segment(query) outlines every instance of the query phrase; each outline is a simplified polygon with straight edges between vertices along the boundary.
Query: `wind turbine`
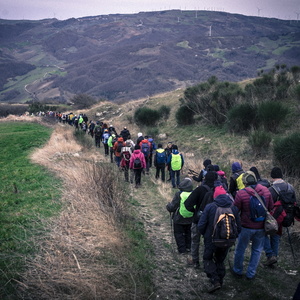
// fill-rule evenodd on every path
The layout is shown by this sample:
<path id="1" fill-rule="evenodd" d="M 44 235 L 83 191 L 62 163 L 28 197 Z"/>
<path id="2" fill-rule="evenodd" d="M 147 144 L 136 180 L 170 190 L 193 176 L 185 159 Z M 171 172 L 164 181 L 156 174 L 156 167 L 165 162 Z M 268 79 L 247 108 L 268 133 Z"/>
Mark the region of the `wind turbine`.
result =
<path id="1" fill-rule="evenodd" d="M 260 11 L 263 10 L 257 7 L 258 12 L 258 16 L 260 16 Z"/>
<path id="2" fill-rule="evenodd" d="M 295 12 L 295 13 L 297 16 L 297 24 L 298 22 L 300 13 L 299 12 Z"/>

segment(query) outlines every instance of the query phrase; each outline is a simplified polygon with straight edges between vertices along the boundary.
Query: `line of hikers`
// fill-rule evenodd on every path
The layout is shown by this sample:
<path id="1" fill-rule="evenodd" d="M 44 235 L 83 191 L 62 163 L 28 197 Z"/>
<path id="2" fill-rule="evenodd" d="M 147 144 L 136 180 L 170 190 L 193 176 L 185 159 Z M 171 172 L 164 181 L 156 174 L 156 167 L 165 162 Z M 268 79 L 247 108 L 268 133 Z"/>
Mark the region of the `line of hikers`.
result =
<path id="1" fill-rule="evenodd" d="M 266 254 L 265 266 L 272 267 L 277 263 L 279 250 L 280 238 L 283 232 L 283 227 L 287 228 L 292 225 L 295 219 L 300 221 L 300 209 L 297 204 L 295 191 L 292 185 L 283 180 L 281 168 L 275 167 L 270 172 L 271 182 L 261 177 L 256 167 L 252 167 L 245 172 L 239 162 L 234 162 L 231 167 L 232 172 L 228 182 L 225 172 L 220 169 L 218 165 L 213 165 L 210 159 L 204 160 L 202 169 L 199 174 L 192 170 L 188 170 L 191 178 L 187 177 L 180 181 L 180 175 L 184 162 L 183 154 L 178 151 L 178 147 L 170 141 L 165 149 L 160 142 L 157 146 L 151 136 L 145 136 L 139 131 L 136 142 L 132 140 L 130 132 L 125 126 L 119 135 L 113 126 L 99 121 L 95 123 L 91 120 L 88 126 L 88 132 L 95 140 L 95 145 L 98 149 L 103 142 L 105 156 L 110 156 L 110 161 L 124 171 L 125 181 L 135 183 L 135 187 L 140 187 L 142 174 L 148 174 L 153 164 L 156 169 L 155 178 L 165 182 L 167 170 L 172 187 L 180 189 L 175 194 L 172 201 L 167 204 L 166 209 L 172 214 L 173 228 L 177 249 L 180 254 L 188 254 L 187 265 L 192 266 L 196 269 L 200 268 L 200 236 L 204 237 L 204 247 L 202 256 L 204 270 L 211 283 L 208 292 L 214 292 L 222 287 L 226 271 L 224 263 L 230 248 L 236 243 L 234 255 L 234 263 L 230 270 L 233 276 L 237 278 L 243 278 L 245 273 L 246 279 L 251 280 L 255 278 L 262 252 Z M 264 225 L 267 213 L 272 213 L 278 224 L 278 231 L 272 235 L 266 235 Z M 246 249 L 251 244 L 251 254 L 247 269 L 244 274 L 244 258 Z M 193 180 L 199 184 L 194 190 L 193 186 Z"/>
<path id="2" fill-rule="evenodd" d="M 262 252 L 266 254 L 265 266 L 272 267 L 277 263 L 278 259 L 280 240 L 284 227 L 288 228 L 294 223 L 294 219 L 300 221 L 300 209 L 297 204 L 295 191 L 292 185 L 283 180 L 282 170 L 278 167 L 274 167 L 270 172 L 271 182 L 261 178 L 257 168 L 253 167 L 246 171 L 243 170 L 239 162 L 234 162 L 231 167 L 232 171 L 228 183 L 225 173 L 216 165 L 212 165 L 211 160 L 207 159 L 203 163 L 204 167 L 199 174 L 194 174 L 194 171 L 190 170 L 192 178 L 186 177 L 178 186 L 179 190 L 174 196 L 171 202 L 167 204 L 166 209 L 172 214 L 173 228 L 177 249 L 180 254 L 188 254 L 187 265 L 198 269 L 200 265 L 199 252 L 201 234 L 204 239 L 204 247 L 202 256 L 204 270 L 211 283 L 208 292 L 214 292 L 222 287 L 225 275 L 225 267 L 224 262 L 230 248 L 236 241 L 233 266 L 229 269 L 235 278 L 245 278 L 252 281 L 256 275 Z M 277 232 L 271 236 L 265 234 L 264 224 L 268 212 L 276 219 L 278 226 Z M 245 250 L 251 244 L 251 253 L 248 265 L 244 272 Z M 193 180 L 201 184 L 193 189 Z"/>

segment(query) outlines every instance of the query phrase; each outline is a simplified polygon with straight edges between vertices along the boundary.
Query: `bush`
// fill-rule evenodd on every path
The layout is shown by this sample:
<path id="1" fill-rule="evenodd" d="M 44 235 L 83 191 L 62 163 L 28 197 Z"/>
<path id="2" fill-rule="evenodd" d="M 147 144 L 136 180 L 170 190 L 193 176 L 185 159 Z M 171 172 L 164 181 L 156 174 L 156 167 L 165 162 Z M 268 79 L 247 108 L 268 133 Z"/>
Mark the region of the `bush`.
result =
<path id="1" fill-rule="evenodd" d="M 285 138 L 279 139 L 274 142 L 273 152 L 275 160 L 280 164 L 284 172 L 289 175 L 293 175 L 300 176 L 300 133 L 296 132 Z"/>
<path id="2" fill-rule="evenodd" d="M 143 107 L 137 109 L 134 114 L 134 119 L 137 124 L 140 125 L 150 126 L 154 126 L 160 118 L 160 113 L 156 110 L 151 109 L 147 107 Z"/>
<path id="3" fill-rule="evenodd" d="M 71 100 L 74 104 L 74 106 L 78 109 L 85 109 L 89 108 L 93 105 L 97 103 L 97 100 L 90 96 L 86 94 L 77 94 L 79 95 L 75 95 Z"/>
<path id="4" fill-rule="evenodd" d="M 249 138 L 249 143 L 251 147 L 255 154 L 256 155 L 264 154 L 269 149 L 272 139 L 271 134 L 263 130 L 253 130 L 250 135 Z"/>
<path id="5" fill-rule="evenodd" d="M 169 118 L 170 110 L 171 110 L 170 107 L 166 106 L 167 105 L 163 105 L 159 108 L 158 112 L 159 110 L 160 117 L 166 120 Z"/>
<path id="6" fill-rule="evenodd" d="M 237 105 L 232 108 L 228 113 L 227 118 L 228 118 L 228 122 L 229 130 L 237 132 L 243 132 L 248 131 L 252 128 L 257 126 L 257 107 L 248 103 L 244 103 L 244 104 Z"/>
<path id="7" fill-rule="evenodd" d="M 268 101 L 261 103 L 258 107 L 258 117 L 259 123 L 260 123 L 268 130 L 272 132 L 277 132 L 278 127 L 284 122 L 286 118 L 289 113 L 289 108 L 285 106 L 286 105 L 276 101 Z"/>
<path id="8" fill-rule="evenodd" d="M 180 106 L 175 115 L 178 125 L 189 125 L 194 124 L 194 117 L 195 113 L 189 107 L 185 105 L 181 106 Z"/>

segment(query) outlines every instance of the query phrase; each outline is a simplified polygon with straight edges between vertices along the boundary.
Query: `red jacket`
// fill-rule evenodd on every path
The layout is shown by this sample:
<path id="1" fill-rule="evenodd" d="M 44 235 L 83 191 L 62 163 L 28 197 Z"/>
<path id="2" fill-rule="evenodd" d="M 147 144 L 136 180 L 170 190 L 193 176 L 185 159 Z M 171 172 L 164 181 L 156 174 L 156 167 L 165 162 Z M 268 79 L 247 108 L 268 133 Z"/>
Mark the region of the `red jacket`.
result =
<path id="1" fill-rule="evenodd" d="M 130 169 L 135 169 L 133 168 L 134 162 L 134 160 L 138 157 L 141 161 L 143 170 L 144 169 L 146 168 L 146 163 L 144 155 L 139 149 L 136 149 L 131 156 L 129 166 Z"/>
<path id="2" fill-rule="evenodd" d="M 119 143 L 122 143 L 122 147 L 126 146 L 125 145 L 124 141 L 122 137 L 119 137 L 115 143 L 114 144 L 113 149 L 115 156 L 120 157 L 121 157 L 121 152 L 117 152 L 117 150 Z"/>
<path id="3" fill-rule="evenodd" d="M 252 229 L 263 229 L 264 227 L 264 221 L 259 222 L 255 222 L 251 220 L 250 215 L 251 215 L 250 210 L 250 195 L 255 195 L 254 191 L 249 187 L 244 188 L 246 189 L 242 189 L 237 192 L 234 202 L 234 205 L 239 208 L 241 219 L 241 223 L 242 227 L 244 227 Z M 266 207 L 270 212 L 272 209 L 274 204 L 273 203 L 272 197 L 270 191 L 265 187 L 259 184 L 255 185 L 255 190 L 260 196 L 264 196 L 266 203 Z"/>

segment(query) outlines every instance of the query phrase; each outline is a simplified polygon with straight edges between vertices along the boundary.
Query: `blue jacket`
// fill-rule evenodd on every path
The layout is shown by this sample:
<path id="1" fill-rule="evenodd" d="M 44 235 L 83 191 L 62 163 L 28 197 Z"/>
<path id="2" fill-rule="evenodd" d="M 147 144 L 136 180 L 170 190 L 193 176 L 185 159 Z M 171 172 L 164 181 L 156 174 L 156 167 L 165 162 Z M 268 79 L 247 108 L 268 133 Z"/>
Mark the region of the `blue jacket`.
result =
<path id="1" fill-rule="evenodd" d="M 222 207 L 231 207 L 234 215 L 235 216 L 238 229 L 238 232 L 242 231 L 241 230 L 241 223 L 239 213 L 237 207 L 233 206 L 233 203 L 229 195 L 225 194 L 221 194 L 215 198 L 214 202 L 207 204 L 202 214 L 198 223 L 198 228 L 200 232 L 204 237 L 205 244 L 206 242 L 211 243 L 212 241 L 212 237 L 214 226 L 214 219 L 217 208 L 217 206 Z"/>

